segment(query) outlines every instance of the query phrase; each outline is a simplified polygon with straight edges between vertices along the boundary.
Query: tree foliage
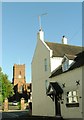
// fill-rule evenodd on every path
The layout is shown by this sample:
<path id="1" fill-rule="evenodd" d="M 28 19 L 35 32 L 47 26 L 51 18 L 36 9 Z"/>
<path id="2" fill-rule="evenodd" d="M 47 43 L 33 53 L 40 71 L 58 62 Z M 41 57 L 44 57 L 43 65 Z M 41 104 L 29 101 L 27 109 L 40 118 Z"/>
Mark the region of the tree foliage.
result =
<path id="1" fill-rule="evenodd" d="M 2 95 L 2 100 L 3 102 L 5 98 L 9 98 L 9 97 L 13 96 L 14 92 L 13 90 L 13 86 L 9 80 L 8 81 L 8 76 L 2 72 L 1 66 L 0 68 L 0 98 Z"/>

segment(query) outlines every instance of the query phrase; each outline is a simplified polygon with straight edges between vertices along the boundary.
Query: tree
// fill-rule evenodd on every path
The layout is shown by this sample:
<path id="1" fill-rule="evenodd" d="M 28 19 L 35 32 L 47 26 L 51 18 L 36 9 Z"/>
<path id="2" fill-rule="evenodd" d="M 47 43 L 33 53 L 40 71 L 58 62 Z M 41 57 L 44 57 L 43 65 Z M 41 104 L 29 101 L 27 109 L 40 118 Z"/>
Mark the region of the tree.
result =
<path id="1" fill-rule="evenodd" d="M 9 80 L 8 81 L 8 76 L 2 72 L 1 66 L 0 69 L 0 98 L 2 95 L 2 99 L 0 101 L 2 100 L 3 102 L 5 98 L 9 98 L 9 97 L 13 96 L 14 92 L 13 90 L 13 86 Z"/>

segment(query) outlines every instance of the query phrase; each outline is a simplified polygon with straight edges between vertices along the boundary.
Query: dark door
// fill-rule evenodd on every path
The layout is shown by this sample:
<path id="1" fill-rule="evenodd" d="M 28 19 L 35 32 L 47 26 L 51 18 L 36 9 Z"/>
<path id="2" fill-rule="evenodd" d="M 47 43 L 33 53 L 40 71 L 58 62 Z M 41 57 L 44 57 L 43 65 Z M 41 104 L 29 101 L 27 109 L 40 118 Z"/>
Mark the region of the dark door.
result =
<path id="1" fill-rule="evenodd" d="M 55 112 L 56 116 L 61 116 L 61 111 L 60 106 L 60 102 L 57 95 L 56 97 L 55 95 Z"/>

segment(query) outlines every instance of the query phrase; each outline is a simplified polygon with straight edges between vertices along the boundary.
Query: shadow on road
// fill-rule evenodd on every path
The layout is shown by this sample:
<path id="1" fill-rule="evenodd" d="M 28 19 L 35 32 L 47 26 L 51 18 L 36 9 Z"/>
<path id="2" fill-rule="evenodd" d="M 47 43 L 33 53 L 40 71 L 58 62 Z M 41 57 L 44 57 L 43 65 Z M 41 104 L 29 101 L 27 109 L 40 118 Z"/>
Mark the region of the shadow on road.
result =
<path id="1" fill-rule="evenodd" d="M 31 116 L 31 114 L 29 110 L 25 111 L 14 111 L 10 112 L 12 111 L 8 112 L 2 112 L 1 115 L 1 119 L 0 120 L 7 120 L 5 119 L 9 120 L 7 119 L 13 119 L 14 118 L 16 120 L 18 118 L 22 118 Z"/>

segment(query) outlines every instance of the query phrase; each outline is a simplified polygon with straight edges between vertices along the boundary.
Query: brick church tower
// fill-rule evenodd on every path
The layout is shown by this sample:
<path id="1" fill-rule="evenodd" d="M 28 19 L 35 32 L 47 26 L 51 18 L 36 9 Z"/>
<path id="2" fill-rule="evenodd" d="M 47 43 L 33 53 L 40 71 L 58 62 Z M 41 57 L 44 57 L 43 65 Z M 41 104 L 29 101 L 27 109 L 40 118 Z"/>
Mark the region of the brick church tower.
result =
<path id="1" fill-rule="evenodd" d="M 25 92 L 26 86 L 25 73 L 25 64 L 20 65 L 22 64 L 20 64 L 16 65 L 18 64 L 14 64 L 13 69 L 13 81 L 14 87 L 18 88 L 15 90 L 19 93 L 23 93 L 24 90 Z"/>

